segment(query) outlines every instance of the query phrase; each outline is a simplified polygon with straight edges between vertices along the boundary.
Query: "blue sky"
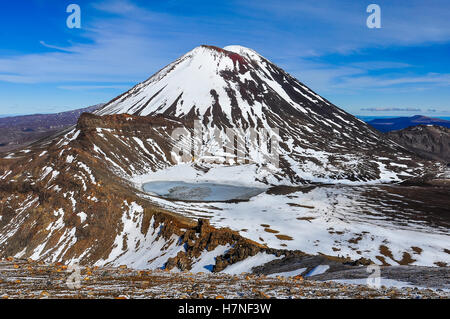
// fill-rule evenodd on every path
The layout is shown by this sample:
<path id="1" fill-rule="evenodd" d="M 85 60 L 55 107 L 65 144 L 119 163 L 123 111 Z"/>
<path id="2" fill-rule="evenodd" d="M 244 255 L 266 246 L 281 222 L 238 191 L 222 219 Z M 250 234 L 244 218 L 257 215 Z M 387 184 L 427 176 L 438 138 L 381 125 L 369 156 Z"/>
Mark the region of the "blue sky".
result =
<path id="1" fill-rule="evenodd" d="M 144 80 L 167 64 L 198 45 L 205 44 L 220 46 L 239 44 L 253 49 L 280 66 L 314 90 L 345 110 L 358 115 L 406 115 L 423 114 L 435 116 L 450 116 L 450 4 L 448 0 L 372 1 L 354 0 L 263 1 L 259 0 L 237 1 L 114 0 L 110 1 L 19 0 L 15 1 L 2 1 L 0 9 L 0 114 L 16 114 L 58 112 L 108 101 L 137 83 Z M 366 8 L 371 2 L 381 6 L 381 29 L 368 29 Z M 68 29 L 66 7 L 74 2 L 81 7 L 81 29 Z"/>

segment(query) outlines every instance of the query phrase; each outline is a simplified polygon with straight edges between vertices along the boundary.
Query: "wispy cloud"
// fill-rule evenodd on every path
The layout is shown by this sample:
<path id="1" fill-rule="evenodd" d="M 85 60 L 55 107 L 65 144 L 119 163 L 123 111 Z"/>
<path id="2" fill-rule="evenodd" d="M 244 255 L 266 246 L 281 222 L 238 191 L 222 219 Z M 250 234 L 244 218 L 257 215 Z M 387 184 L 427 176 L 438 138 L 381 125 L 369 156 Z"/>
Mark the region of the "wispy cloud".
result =
<path id="1" fill-rule="evenodd" d="M 48 44 L 43 41 L 40 41 L 40 44 L 45 47 L 47 48 L 59 50 L 57 51 L 71 52 L 75 52 L 71 50 L 70 49 L 58 46 Z"/>
<path id="2" fill-rule="evenodd" d="M 231 3 L 230 6 L 239 19 L 245 19 L 251 28 L 246 27 L 245 31 L 256 45 L 277 39 L 277 46 L 265 46 L 262 54 L 285 60 L 280 62 L 289 71 L 318 90 L 333 90 L 341 88 L 375 88 L 412 83 L 448 83 L 448 74 L 404 77 L 400 75 L 394 75 L 390 78 L 369 75 L 369 71 L 374 70 L 410 68 L 410 64 L 394 61 L 375 61 L 351 62 L 346 65 L 309 61 L 309 57 L 319 57 L 326 53 L 360 49 L 369 46 L 415 42 L 450 39 L 450 29 L 448 19 L 444 19 L 445 15 L 430 6 L 419 5 L 418 1 L 413 1 L 406 7 L 382 1 L 383 19 L 386 30 L 369 31 L 364 24 L 366 13 L 363 5 L 352 2 L 316 1 L 306 0 L 300 4 L 292 0 L 283 6 L 276 2 L 251 2 L 247 4 Z M 99 12 L 113 15 L 96 19 L 87 24 L 82 32 L 88 43 L 72 43 L 65 47 L 50 44 L 43 40 L 40 44 L 55 51 L 45 53 L 20 55 L 0 59 L 0 81 L 19 83 L 72 82 L 136 82 L 144 79 L 187 50 L 185 44 L 193 42 L 192 46 L 202 44 L 200 39 L 208 39 L 212 31 L 208 28 L 198 29 L 198 22 L 194 17 L 152 11 L 129 0 L 96 1 L 90 6 Z M 242 35 L 222 18 L 201 17 L 202 24 L 208 24 L 219 29 L 230 29 L 238 39 Z M 273 25 L 284 19 L 292 28 L 285 30 Z M 308 21 L 313 22 L 322 27 L 313 29 L 308 28 Z M 435 17 L 432 22 L 424 18 L 424 11 Z M 265 15 L 264 24 L 259 18 L 261 11 L 271 15 Z M 414 25 L 418 20 L 423 24 L 419 27 Z M 415 32 L 405 33 L 408 28 Z M 193 36 L 192 29 L 199 33 Z M 298 37 L 305 41 L 297 41 Z"/>
<path id="3" fill-rule="evenodd" d="M 142 8 L 140 8 L 136 5 L 128 1 L 122 0 L 114 0 L 112 1 L 105 1 L 97 2 L 92 4 L 93 7 L 104 12 L 120 15 L 136 13 L 140 15 L 142 12 Z"/>
<path id="4" fill-rule="evenodd" d="M 349 63 L 349 65 L 358 68 L 366 70 L 376 70 L 395 69 L 401 69 L 406 68 L 413 67 L 413 65 L 406 63 L 390 61 L 368 61 L 364 62 L 359 62 Z"/>
<path id="5" fill-rule="evenodd" d="M 124 90 L 130 87 L 130 84 L 126 85 L 67 85 L 59 86 L 56 88 L 67 90 L 80 91 L 89 90 L 108 89 L 122 89 Z"/>
<path id="6" fill-rule="evenodd" d="M 373 108 L 363 108 L 359 109 L 362 111 L 377 112 L 422 112 L 422 109 L 420 108 L 407 108 L 391 107 L 379 108 L 375 108 L 371 107 Z"/>
<path id="7" fill-rule="evenodd" d="M 434 87 L 438 86 L 443 87 L 450 86 L 450 74 L 442 74 L 430 73 L 424 75 L 416 76 L 412 75 L 406 77 L 401 74 L 373 76 L 352 76 L 354 77 L 345 76 L 340 79 L 339 83 L 333 84 L 333 88 L 341 88 L 364 89 L 368 90 L 372 89 L 377 90 L 381 88 L 389 88 L 398 89 L 397 86 L 407 86 L 407 88 L 414 90 L 418 89 L 423 90 L 427 89 L 427 87 Z"/>
<path id="8" fill-rule="evenodd" d="M 430 0 L 426 2 L 419 0 L 410 0 L 407 5 L 401 1 L 381 0 L 375 2 L 381 6 L 382 29 L 367 29 L 366 24 L 366 7 L 370 2 L 359 1 L 309 0 L 300 1 L 292 0 L 284 1 L 282 6 L 279 2 L 251 0 L 245 2 L 255 17 L 262 12 L 266 14 L 268 21 L 277 22 L 288 21 L 293 25 L 298 26 L 295 33 L 285 32 L 279 37 L 284 39 L 280 45 L 289 46 L 302 55 L 313 47 L 315 53 L 339 52 L 344 54 L 370 47 L 412 45 L 437 42 L 448 42 L 450 38 L 450 8 L 447 0 Z M 296 39 L 305 39 L 300 42 Z"/>
<path id="9" fill-rule="evenodd" d="M 117 12 L 118 17 L 96 19 L 81 30 L 86 43 L 70 43 L 65 47 L 48 44 L 45 40 L 40 41 L 40 45 L 53 50 L 49 52 L 0 57 L 0 81 L 16 83 L 45 83 L 54 82 L 58 83 L 71 82 L 131 82 L 135 83 L 144 79 L 178 56 L 177 52 L 169 45 L 169 41 L 162 41 L 156 32 L 138 20 L 140 16 L 144 20 L 148 15 L 148 10 L 141 10 L 128 1 L 116 1 L 116 6 L 99 5 L 97 10 L 110 10 L 107 12 Z M 129 16 L 125 14 L 131 10 L 133 14 Z"/>
<path id="10" fill-rule="evenodd" d="M 222 46 L 230 44 L 239 44 L 251 47 L 281 66 L 320 94 L 337 94 L 359 95 L 361 100 L 369 92 L 385 93 L 422 92 L 435 88 L 447 89 L 450 84 L 450 72 L 448 68 L 440 68 L 433 73 L 420 65 L 403 61 L 401 56 L 382 56 L 385 49 L 450 42 L 450 7 L 447 0 L 409 1 L 407 5 L 389 0 L 377 0 L 382 10 L 382 30 L 369 30 L 365 25 L 367 3 L 356 1 L 307 0 L 301 1 L 288 0 L 284 2 L 251 0 L 247 1 L 230 0 L 219 4 L 194 0 L 187 2 L 180 1 L 150 2 L 127 0 L 101 0 L 82 6 L 83 28 L 77 33 L 83 37 L 76 42 L 52 38 L 50 34 L 37 39 L 45 49 L 35 53 L 0 55 L 0 81 L 21 84 L 35 84 L 50 83 L 58 93 L 73 93 L 64 91 L 86 91 L 90 94 L 96 90 L 124 90 L 141 81 L 195 46 L 206 43 Z M 379 50 L 379 54 L 366 54 L 370 49 Z M 214 9 L 214 14 L 208 12 L 210 8 Z"/>

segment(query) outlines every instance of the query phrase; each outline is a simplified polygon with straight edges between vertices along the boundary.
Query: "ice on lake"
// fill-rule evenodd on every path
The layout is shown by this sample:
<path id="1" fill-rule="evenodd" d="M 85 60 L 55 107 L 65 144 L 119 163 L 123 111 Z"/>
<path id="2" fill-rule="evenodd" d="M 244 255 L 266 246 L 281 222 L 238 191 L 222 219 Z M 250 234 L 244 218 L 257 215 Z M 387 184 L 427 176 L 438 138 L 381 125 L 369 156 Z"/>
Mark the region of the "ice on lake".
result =
<path id="1" fill-rule="evenodd" d="M 246 200 L 265 191 L 266 190 L 262 188 L 211 183 L 201 182 L 203 183 L 191 183 L 180 181 L 153 181 L 144 184 L 143 187 L 144 191 L 166 198 L 175 200 L 198 201 L 219 201 L 242 200 Z"/>

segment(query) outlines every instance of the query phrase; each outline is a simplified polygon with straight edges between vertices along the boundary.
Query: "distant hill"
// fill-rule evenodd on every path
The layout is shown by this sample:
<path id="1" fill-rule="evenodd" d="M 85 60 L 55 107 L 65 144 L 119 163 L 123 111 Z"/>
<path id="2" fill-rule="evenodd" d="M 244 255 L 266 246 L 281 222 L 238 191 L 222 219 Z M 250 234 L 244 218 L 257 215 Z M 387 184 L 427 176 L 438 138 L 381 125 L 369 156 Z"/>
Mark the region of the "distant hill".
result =
<path id="1" fill-rule="evenodd" d="M 90 113 L 100 108 L 104 104 L 98 104 L 88 107 L 64 112 L 49 114 L 38 114 L 17 116 L 1 117 L 0 120 L 0 152 L 5 151 L 9 151 L 25 145 L 27 145 L 37 140 L 51 135 L 57 131 L 75 124 L 82 113 L 86 112 Z"/>
<path id="2" fill-rule="evenodd" d="M 382 132 L 387 132 L 391 131 L 404 129 L 410 127 L 420 125 L 437 125 L 445 127 L 450 128 L 450 121 L 438 118 L 433 118 L 420 115 L 416 115 L 411 117 L 385 118 L 376 119 L 366 122 L 370 125 L 376 129 Z"/>
<path id="3" fill-rule="evenodd" d="M 437 160 L 450 163 L 450 129 L 446 127 L 434 125 L 420 125 L 418 126 L 410 127 L 405 129 L 388 132 L 387 135 L 392 139 L 412 151 L 427 159 Z"/>
<path id="4" fill-rule="evenodd" d="M 0 118 L 13 117 L 24 115 L 25 114 L 0 114 Z"/>

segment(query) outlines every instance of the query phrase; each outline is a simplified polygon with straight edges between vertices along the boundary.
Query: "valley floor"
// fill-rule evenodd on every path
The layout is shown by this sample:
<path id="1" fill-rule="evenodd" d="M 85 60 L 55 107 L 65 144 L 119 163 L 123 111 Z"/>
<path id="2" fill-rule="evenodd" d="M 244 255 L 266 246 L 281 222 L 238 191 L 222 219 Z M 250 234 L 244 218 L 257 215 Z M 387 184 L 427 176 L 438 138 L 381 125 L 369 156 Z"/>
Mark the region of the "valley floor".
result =
<path id="1" fill-rule="evenodd" d="M 178 272 L 170 272 L 159 270 L 135 270 L 124 267 L 80 267 L 79 276 L 74 276 L 75 272 L 61 264 L 47 264 L 30 260 L 9 258 L 0 262 L 0 298 L 52 298 L 110 298 L 121 299 L 166 298 L 192 299 L 205 298 L 221 299 L 276 298 L 299 299 L 324 298 L 450 298 L 449 290 L 434 289 L 420 289 L 416 287 L 405 287 L 399 288 L 382 286 L 378 289 L 373 289 L 365 285 L 351 284 L 347 282 L 319 281 L 305 279 L 301 276 L 291 277 L 280 277 L 260 276 L 249 274 L 233 275 L 221 274 Z M 69 288 L 66 282 L 72 282 L 76 286 Z"/>

